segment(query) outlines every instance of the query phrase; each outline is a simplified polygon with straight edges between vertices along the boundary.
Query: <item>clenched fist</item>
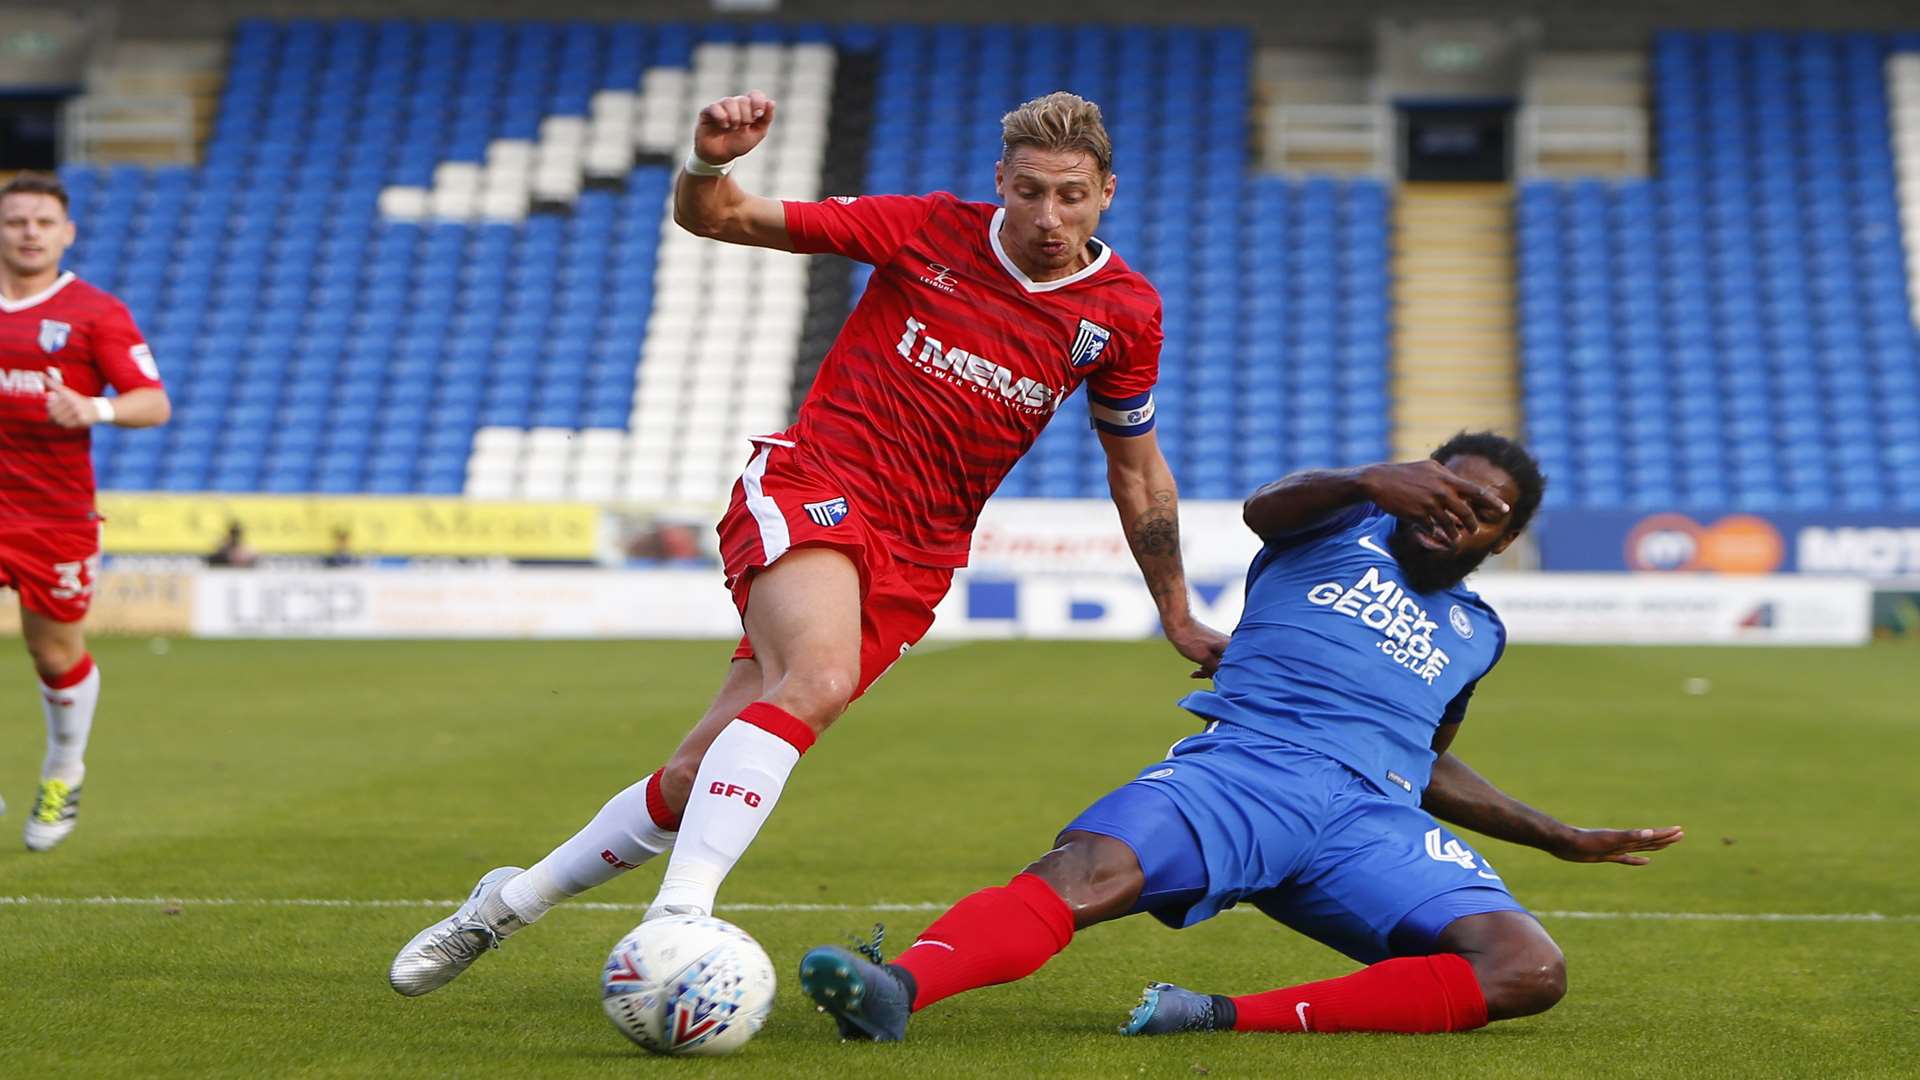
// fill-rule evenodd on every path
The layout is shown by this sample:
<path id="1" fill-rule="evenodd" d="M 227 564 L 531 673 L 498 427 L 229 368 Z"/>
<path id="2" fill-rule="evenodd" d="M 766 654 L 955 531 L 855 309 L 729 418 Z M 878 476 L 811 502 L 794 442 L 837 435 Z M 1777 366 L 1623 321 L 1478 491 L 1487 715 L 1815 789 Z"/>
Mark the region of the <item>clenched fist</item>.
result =
<path id="1" fill-rule="evenodd" d="M 94 399 L 78 393 L 61 383 L 52 383 L 49 388 L 47 401 L 48 419 L 59 427 L 72 429 L 91 427 L 105 419 Z"/>
<path id="2" fill-rule="evenodd" d="M 694 134 L 693 152 L 701 160 L 713 166 L 724 165 L 749 152 L 765 138 L 774 116 L 775 102 L 759 90 L 724 98 L 703 108 L 699 114 Z"/>

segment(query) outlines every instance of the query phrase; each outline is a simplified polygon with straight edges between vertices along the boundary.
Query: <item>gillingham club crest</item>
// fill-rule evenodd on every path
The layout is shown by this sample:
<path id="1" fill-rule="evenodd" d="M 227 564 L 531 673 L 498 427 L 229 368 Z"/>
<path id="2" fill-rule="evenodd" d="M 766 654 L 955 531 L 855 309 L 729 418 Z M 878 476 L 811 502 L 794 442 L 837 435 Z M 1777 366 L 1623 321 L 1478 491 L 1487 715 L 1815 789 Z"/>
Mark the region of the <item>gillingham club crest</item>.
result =
<path id="1" fill-rule="evenodd" d="M 804 509 L 810 520 L 823 527 L 830 528 L 836 525 L 846 517 L 849 511 L 847 500 L 843 497 L 823 501 L 804 504 Z"/>
<path id="2" fill-rule="evenodd" d="M 1111 331 L 1087 319 L 1080 319 L 1070 354 L 1071 365 L 1076 369 L 1092 364 L 1098 360 L 1111 338 Z"/>
<path id="3" fill-rule="evenodd" d="M 50 319 L 42 319 L 38 339 L 39 346 L 49 354 L 59 351 L 67 343 L 72 329 L 70 324 Z"/>

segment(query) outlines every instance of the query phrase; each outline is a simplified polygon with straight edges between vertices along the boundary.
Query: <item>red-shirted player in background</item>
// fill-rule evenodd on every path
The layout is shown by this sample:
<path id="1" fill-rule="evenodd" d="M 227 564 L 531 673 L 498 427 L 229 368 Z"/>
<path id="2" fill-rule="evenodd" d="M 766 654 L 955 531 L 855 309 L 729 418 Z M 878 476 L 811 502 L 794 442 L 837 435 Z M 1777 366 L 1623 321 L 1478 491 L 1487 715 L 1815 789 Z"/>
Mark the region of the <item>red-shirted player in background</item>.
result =
<path id="1" fill-rule="evenodd" d="M 87 651 L 82 625 L 93 594 L 101 544 L 88 429 L 100 423 L 139 428 L 163 424 L 170 416 L 170 404 L 147 346 L 126 307 L 115 297 L 60 270 L 61 259 L 76 239 L 66 192 L 55 177 L 23 173 L 0 188 L 0 586 L 17 590 L 25 642 L 38 676 L 49 737 L 36 802 L 24 828 L 27 849 L 47 851 L 73 831 L 85 768 L 83 759 L 100 690 L 100 674 Z M 109 386 L 118 392 L 116 399 L 103 396 Z"/>
<path id="2" fill-rule="evenodd" d="M 996 182 L 1005 207 L 963 202 L 949 195 L 834 198 L 818 203 L 787 203 L 748 194 L 725 175 L 733 161 L 762 142 L 774 117 L 775 103 L 757 92 L 718 101 L 700 112 L 691 156 L 675 191 L 675 220 L 694 233 L 722 241 L 804 253 L 836 252 L 877 267 L 864 296 L 841 331 L 790 429 L 760 438 L 719 528 L 726 575 L 747 632 L 717 699 L 662 770 L 614 797 L 586 827 L 529 870 L 502 867 L 483 876 L 459 911 L 421 932 L 394 958 L 389 983 L 403 995 L 425 994 L 453 979 L 480 954 L 554 905 L 670 849 L 673 855 L 650 913 L 710 913 L 718 887 L 771 812 L 792 768 L 821 733 L 928 630 L 985 501 L 1079 383 L 1087 382 L 1092 419 L 1108 458 L 1111 493 L 1171 644 L 1210 674 L 1227 639 L 1191 616 L 1180 552 L 1174 479 L 1156 443 L 1152 397 L 1162 339 L 1159 298 L 1151 285 L 1092 235 L 1115 190 L 1110 144 L 1096 105 L 1062 92 L 1030 102 L 1006 116 Z"/>

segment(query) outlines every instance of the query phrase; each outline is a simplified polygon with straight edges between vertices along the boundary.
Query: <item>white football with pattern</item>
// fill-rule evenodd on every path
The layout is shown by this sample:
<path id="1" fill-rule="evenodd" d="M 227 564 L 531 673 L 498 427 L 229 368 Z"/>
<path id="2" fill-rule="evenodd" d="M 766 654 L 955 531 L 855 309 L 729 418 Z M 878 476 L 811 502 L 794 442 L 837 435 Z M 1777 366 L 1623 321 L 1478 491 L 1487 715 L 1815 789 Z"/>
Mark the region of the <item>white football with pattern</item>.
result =
<path id="1" fill-rule="evenodd" d="M 732 1053 L 747 1043 L 767 1020 L 777 987 L 774 969 L 764 949 L 746 932 L 723 920 L 706 916 L 671 916 L 642 923 L 624 936 L 611 952 L 602 973 L 603 1008 L 616 1027 L 631 1040 L 649 1051 L 669 1055 L 717 1056 Z"/>

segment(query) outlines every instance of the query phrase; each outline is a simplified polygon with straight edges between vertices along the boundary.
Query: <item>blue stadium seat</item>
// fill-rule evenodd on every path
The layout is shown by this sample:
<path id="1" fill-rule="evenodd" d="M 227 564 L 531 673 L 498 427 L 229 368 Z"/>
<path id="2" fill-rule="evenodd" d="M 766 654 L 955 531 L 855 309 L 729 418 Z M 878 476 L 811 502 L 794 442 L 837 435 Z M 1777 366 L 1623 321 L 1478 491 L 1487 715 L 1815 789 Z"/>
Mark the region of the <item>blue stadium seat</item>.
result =
<path id="1" fill-rule="evenodd" d="M 1887 39 L 1856 34 L 1840 52 L 1820 34 L 1661 34 L 1653 50 L 1662 175 L 1650 182 L 1533 182 L 1517 193 L 1522 329 L 1529 428 L 1542 452 L 1561 445 L 1560 396 L 1568 392 L 1581 437 L 1626 430 L 1643 465 L 1620 473 L 1601 456 L 1575 455 L 1554 469 L 1564 485 L 1557 504 L 1652 506 L 1672 497 L 1749 509 L 1868 509 L 1893 488 L 1889 472 L 1848 442 L 1916 387 L 1913 328 L 1905 301 L 1905 270 L 1898 244 L 1882 70 Z M 1634 422 L 1665 396 L 1674 406 L 1672 427 Z M 1669 474 L 1651 463 L 1682 461 L 1685 474 Z M 1874 362 L 1879 355 L 1896 357 L 1887 376 Z M 1578 376 L 1569 384 L 1562 372 L 1570 360 Z"/>
<path id="2" fill-rule="evenodd" d="M 594 90 L 634 87 L 648 65 L 686 65 L 698 41 L 827 41 L 874 51 L 883 95 L 923 99 L 925 109 L 874 118 L 867 159 L 867 190 L 944 189 L 991 198 L 980 163 L 998 154 L 998 115 L 1008 94 L 1071 85 L 1105 103 L 1130 179 L 1101 233 L 1161 288 L 1166 312 L 1161 388 L 1163 442 L 1193 494 L 1238 497 L 1252 481 L 1292 468 L 1386 455 L 1388 194 L 1380 182 L 1283 179 L 1245 174 L 1253 44 L 1246 31 L 1140 27 L 507 23 L 243 20 L 236 28 L 206 164 L 197 169 L 68 169 L 86 242 L 75 258 L 97 282 L 137 300 L 182 409 L 171 431 L 153 440 L 103 439 L 104 478 L 177 490 L 252 484 L 274 491 L 458 492 L 477 425 L 626 426 L 652 294 L 670 167 L 636 167 L 624 192 L 589 192 L 569 219 L 538 214 L 521 226 L 387 223 L 375 207 L 383 185 L 428 182 L 442 160 L 480 158 L 492 138 L 531 136 L 549 112 L 583 113 Z M 1778 223 L 1765 188 L 1706 168 L 1721 160 L 1704 105 L 1686 123 L 1702 188 L 1725 193 L 1723 219 L 1699 212 L 1694 233 L 1715 240 L 1718 220 L 1765 223 L 1768 251 L 1890 221 L 1891 183 L 1874 188 L 1882 214 Z M 1665 208 L 1686 222 L 1694 204 L 1648 189 L 1628 203 L 1601 188 L 1583 189 L 1576 215 L 1550 192 L 1524 192 L 1525 218 L 1603 236 L 1616 220 L 1639 227 L 1650 260 Z M 1082 423 L 1058 423 L 1006 485 L 1007 493 L 1104 496 L 1103 457 Z M 1795 313 L 1863 325 L 1855 338 L 1810 335 L 1806 346 L 1888 356 L 1912 342 L 1872 328 L 1873 296 L 1833 285 L 1804 295 Z M 1566 265 L 1601 283 L 1628 252 L 1592 266 L 1564 257 L 1558 240 L 1522 248 L 1527 281 L 1555 280 Z M 1910 360 L 1894 374 L 1813 384 L 1871 402 L 1873 389 L 1909 389 Z M 1831 136 L 1840 155 L 1861 118 L 1856 95 L 1836 94 Z M 1798 262 L 1774 260 L 1770 272 L 1842 280 L 1854 275 L 1797 250 Z M 1556 342 L 1565 303 L 1542 310 L 1527 341 Z M 1761 313 L 1780 298 L 1754 291 L 1749 336 L 1766 346 Z M 215 448 L 251 439 L 266 450 L 229 465 Z M 1657 305 L 1643 319 L 1642 345 L 1660 347 Z M 1656 78 L 1693 74 L 1697 63 L 1662 60 Z M 448 357 L 446 341 L 480 342 L 477 356 Z M 1905 295 L 1883 297 L 1889 327 Z M 1698 335 L 1702 348 L 1719 346 L 1710 323 Z M 1827 112 L 1802 102 L 1795 115 L 1810 120 Z M 1196 159 L 1213 179 L 1196 183 Z"/>

